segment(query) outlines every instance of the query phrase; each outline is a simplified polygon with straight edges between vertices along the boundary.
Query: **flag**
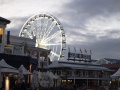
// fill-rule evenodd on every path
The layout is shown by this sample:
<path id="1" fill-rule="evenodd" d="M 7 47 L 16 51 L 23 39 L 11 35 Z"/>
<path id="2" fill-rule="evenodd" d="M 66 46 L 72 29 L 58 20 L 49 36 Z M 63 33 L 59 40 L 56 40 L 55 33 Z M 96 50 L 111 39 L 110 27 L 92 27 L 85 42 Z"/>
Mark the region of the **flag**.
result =
<path id="1" fill-rule="evenodd" d="M 80 49 L 80 53 L 82 53 L 81 47 Z"/>
<path id="2" fill-rule="evenodd" d="M 92 55 L 92 51 L 90 49 L 90 55 Z"/>
<path id="3" fill-rule="evenodd" d="M 85 48 L 85 53 L 87 53 L 87 50 Z"/>
<path id="4" fill-rule="evenodd" d="M 7 31 L 7 44 L 10 44 L 10 31 Z"/>

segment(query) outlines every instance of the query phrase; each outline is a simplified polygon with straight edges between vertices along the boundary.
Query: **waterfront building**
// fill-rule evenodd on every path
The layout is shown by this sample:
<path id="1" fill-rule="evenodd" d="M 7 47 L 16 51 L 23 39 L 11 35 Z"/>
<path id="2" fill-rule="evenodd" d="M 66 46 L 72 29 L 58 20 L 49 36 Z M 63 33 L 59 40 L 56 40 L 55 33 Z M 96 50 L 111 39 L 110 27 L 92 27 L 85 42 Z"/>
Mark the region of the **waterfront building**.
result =
<path id="1" fill-rule="evenodd" d="M 22 64 L 26 67 L 25 68 L 32 72 L 34 70 L 46 71 L 49 70 L 51 71 L 62 79 L 62 84 L 67 83 L 71 83 L 76 85 L 80 85 L 84 84 L 88 87 L 93 87 L 97 86 L 106 85 L 108 86 L 110 83 L 110 76 L 113 71 L 99 64 L 96 64 L 92 62 L 91 55 L 90 55 L 86 53 L 85 54 L 81 53 L 76 53 L 68 52 L 68 59 L 66 60 L 53 61 L 51 65 L 49 56 L 50 50 L 35 47 L 36 40 L 35 39 L 35 38 L 32 39 L 20 37 L 10 35 L 10 31 L 7 32 L 7 35 L 5 35 L 5 30 L 6 24 L 9 24 L 10 22 L 11 21 L 1 18 L 0 19 L 0 34 L 1 32 L 0 41 L 1 39 L 0 46 L 0 59 L 4 59 L 7 63 L 17 68 Z"/>
<path id="2" fill-rule="evenodd" d="M 101 59 L 96 61 L 95 63 L 98 64 L 102 64 L 100 65 L 107 64 L 112 64 L 119 63 L 120 61 L 120 59 L 115 59 L 107 58 L 103 58 Z"/>
<path id="3" fill-rule="evenodd" d="M 82 85 L 84 83 L 88 86 L 95 86 L 93 85 L 99 86 L 104 84 L 105 85 L 109 85 L 110 83 L 111 78 L 110 80 L 111 71 L 113 71 L 109 69 L 100 65 L 89 63 L 72 62 L 68 61 L 55 61 L 50 65 L 49 66 L 50 70 L 55 74 L 55 73 L 63 79 L 62 82 L 66 82 L 66 78 L 67 80 L 67 82 L 75 83 L 77 85 Z"/>
<path id="4" fill-rule="evenodd" d="M 49 59 L 48 59 L 49 57 L 48 56 L 50 52 L 50 50 L 39 48 L 35 47 L 35 42 L 34 38 L 33 40 L 31 39 L 19 37 L 10 35 L 10 44 L 7 44 L 7 40 L 5 38 L 4 52 L 3 54 L 1 49 L 0 52 L 1 52 L 0 55 L 0 59 L 5 59 L 6 62 L 11 65 L 17 68 L 22 64 L 28 69 L 30 69 L 31 65 L 32 66 L 32 70 L 30 71 L 37 70 L 37 68 L 47 68 L 47 66 L 49 63 Z M 5 37 L 7 38 L 7 34 Z M 43 64 L 45 65 L 42 65 Z"/>
<path id="5" fill-rule="evenodd" d="M 45 67 L 43 68 L 47 68 L 47 66 L 49 63 L 48 54 L 49 56 L 50 50 L 35 47 L 35 39 L 32 39 L 20 37 L 10 35 L 10 31 L 7 31 L 7 36 L 5 33 L 6 31 L 5 30 L 6 24 L 10 23 L 10 21 L 1 17 L 0 18 L 0 40 L 1 38 L 0 47 L 0 59 L 4 59 L 7 63 L 17 68 L 22 64 L 29 70 L 32 71 L 38 68 L 40 68 L 38 69 Z M 30 69 L 32 65 L 32 70 L 30 70 Z M 42 65 L 43 64 L 45 65 Z"/>
<path id="6" fill-rule="evenodd" d="M 47 49 L 39 48 L 35 47 L 35 39 L 31 39 L 19 37 L 10 35 L 10 31 L 7 31 L 7 35 L 6 33 L 6 29 L 5 29 L 8 23 L 9 25 L 10 21 L 4 18 L 0 17 L 0 60 L 4 59 L 8 64 L 16 68 L 18 68 L 22 65 L 24 65 L 26 69 L 30 71 L 31 72 L 33 72 L 33 70 L 37 70 L 45 68 L 44 69 L 45 72 L 47 70 L 47 66 L 50 62 L 50 60 L 48 56 L 50 52 L 51 51 Z M 5 80 L 7 76 L 8 81 L 9 79 L 11 84 L 10 87 L 11 88 L 13 87 L 15 83 L 14 83 L 16 78 L 17 78 L 15 74 L 11 73 L 6 74 L 8 75 L 3 75 L 3 88 L 5 88 L 5 84 L 4 86 L 6 80 Z M 27 79 L 26 81 L 30 86 L 31 78 L 31 77 L 24 78 Z M 7 90 L 9 90 L 8 88 Z"/>
<path id="7" fill-rule="evenodd" d="M 109 86 L 111 78 L 110 77 L 110 76 L 113 71 L 113 70 L 110 69 L 103 66 L 99 64 L 94 64 L 91 59 L 90 56 L 91 58 L 91 56 L 87 54 L 83 54 L 68 52 L 68 59 L 66 60 L 57 61 L 51 62 L 53 63 L 48 66 L 50 70 L 51 71 L 55 74 L 57 74 L 62 80 L 63 85 L 65 83 L 70 83 L 74 84 L 78 86 L 82 86 L 84 84 L 88 87 L 97 87 L 102 85 L 107 86 Z M 90 57 L 85 57 L 85 56 L 89 56 Z M 78 57 L 81 56 L 83 57 Z"/>

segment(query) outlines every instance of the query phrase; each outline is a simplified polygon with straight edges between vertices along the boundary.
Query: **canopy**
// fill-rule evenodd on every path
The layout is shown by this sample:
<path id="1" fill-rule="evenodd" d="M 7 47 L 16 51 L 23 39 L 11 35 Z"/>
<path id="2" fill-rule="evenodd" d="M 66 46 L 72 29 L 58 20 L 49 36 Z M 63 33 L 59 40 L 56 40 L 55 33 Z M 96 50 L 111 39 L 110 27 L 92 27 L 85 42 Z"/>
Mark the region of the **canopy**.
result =
<path id="1" fill-rule="evenodd" d="M 17 69 L 5 68 L 1 68 L 1 72 L 4 73 L 18 73 L 18 70 Z"/>
<path id="2" fill-rule="evenodd" d="M 4 59 L 3 58 L 0 62 L 1 72 L 4 73 L 18 73 L 18 70 L 10 65 L 6 63 Z"/>
<path id="3" fill-rule="evenodd" d="M 11 69 L 15 69 L 15 68 L 6 63 L 4 59 L 3 58 L 0 62 L 0 67 L 11 68 Z"/>
<path id="4" fill-rule="evenodd" d="M 62 68 L 67 67 L 62 64 L 58 63 L 58 61 L 56 60 L 51 63 L 53 64 L 48 65 L 48 68 Z"/>
<path id="5" fill-rule="evenodd" d="M 117 72 L 110 76 L 111 78 L 115 78 L 120 77 L 120 67 Z"/>
<path id="6" fill-rule="evenodd" d="M 33 72 L 32 82 L 32 86 L 33 90 L 39 87 L 40 83 L 40 79 L 38 77 L 38 73 L 35 69 Z"/>
<path id="7" fill-rule="evenodd" d="M 19 69 L 19 72 L 18 77 L 22 79 L 23 77 L 24 79 L 22 67 L 19 67 L 18 71 Z"/>
<path id="8" fill-rule="evenodd" d="M 28 75 L 33 74 L 27 70 L 22 64 L 19 68 L 19 73 L 22 69 L 22 73 L 25 75 Z"/>
<path id="9" fill-rule="evenodd" d="M 1 70 L 1 66 L 0 68 L 0 89 L 2 86 L 2 79 Z"/>
<path id="10" fill-rule="evenodd" d="M 96 60 L 95 64 L 107 64 L 111 62 L 109 61 L 108 61 L 105 59 L 101 59 L 97 61 Z"/>

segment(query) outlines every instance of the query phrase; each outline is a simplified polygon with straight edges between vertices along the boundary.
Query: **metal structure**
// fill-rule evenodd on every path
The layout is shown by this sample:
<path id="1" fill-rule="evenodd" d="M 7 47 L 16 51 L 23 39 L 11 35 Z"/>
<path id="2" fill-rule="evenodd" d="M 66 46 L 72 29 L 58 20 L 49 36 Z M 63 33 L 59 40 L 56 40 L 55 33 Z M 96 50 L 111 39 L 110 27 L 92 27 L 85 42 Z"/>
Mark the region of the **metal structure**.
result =
<path id="1" fill-rule="evenodd" d="M 36 42 L 35 47 L 47 49 L 51 50 L 50 56 L 49 54 L 51 60 L 59 60 L 64 57 L 65 52 L 66 48 L 66 42 L 65 33 L 63 28 L 61 24 L 57 18 L 53 17 L 54 16 L 47 14 L 44 13 L 40 14 L 34 15 L 27 20 L 23 26 L 19 34 L 20 37 L 23 37 L 33 39 L 35 38 Z"/>

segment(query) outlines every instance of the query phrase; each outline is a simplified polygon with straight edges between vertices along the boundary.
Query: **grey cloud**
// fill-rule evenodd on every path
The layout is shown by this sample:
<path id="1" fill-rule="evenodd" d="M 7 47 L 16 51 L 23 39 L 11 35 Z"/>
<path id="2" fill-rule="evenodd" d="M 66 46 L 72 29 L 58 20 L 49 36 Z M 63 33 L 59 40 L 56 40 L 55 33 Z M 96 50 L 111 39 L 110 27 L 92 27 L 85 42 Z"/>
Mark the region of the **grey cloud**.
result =
<path id="1" fill-rule="evenodd" d="M 67 3 L 62 6 L 62 8 L 61 12 L 55 12 L 52 14 L 52 11 L 51 14 L 53 15 L 61 22 L 66 33 L 67 38 L 66 36 L 67 41 L 69 41 L 69 39 L 72 39 L 72 42 L 70 42 L 70 46 L 72 51 L 74 51 L 74 45 L 79 51 L 80 47 L 82 50 L 87 49 L 88 52 L 91 48 L 93 54 L 92 57 L 93 58 L 98 59 L 106 57 L 109 58 L 119 58 L 120 47 L 120 40 L 118 39 L 111 39 L 110 36 L 111 34 L 115 34 L 120 32 L 120 30 L 114 30 L 104 31 L 107 33 L 106 36 L 103 36 L 99 38 L 101 40 L 97 40 L 96 37 L 96 35 L 91 33 L 91 34 L 87 32 L 85 25 L 88 20 L 95 17 L 95 16 L 99 15 L 103 17 L 108 18 L 116 13 L 119 13 L 120 11 L 120 1 L 118 0 L 72 0 L 72 2 Z M 11 34 L 19 36 L 18 35 L 20 31 L 20 30 L 25 22 L 30 16 L 26 16 L 28 17 L 18 18 L 14 18 L 16 17 L 10 18 L 11 22 L 13 21 L 15 26 L 9 29 L 11 32 Z M 82 42 L 78 41 L 82 38 L 86 38 L 88 40 L 84 42 Z M 86 33 L 82 33 L 81 31 L 86 31 Z M 4 0 L 1 2 L 5 4 Z M 17 23 L 20 22 L 17 26 L 16 22 Z M 8 1 L 10 0 L 6 0 Z"/>
<path id="2" fill-rule="evenodd" d="M 13 35 L 18 36 L 21 29 L 24 24 L 29 17 L 30 16 L 28 16 L 24 17 L 20 18 L 22 17 L 13 17 L 8 19 L 12 22 L 10 24 L 14 24 L 15 26 L 10 28 L 6 28 L 6 32 L 8 29 L 11 33 L 11 35 Z M 9 26 L 9 24 L 7 25 Z"/>
<path id="3" fill-rule="evenodd" d="M 93 54 L 94 58 L 106 58 L 104 57 L 111 58 L 120 58 L 120 52 L 119 54 L 120 50 L 120 39 L 110 39 L 104 40 L 103 38 L 103 40 L 95 42 L 96 43 L 93 43 L 90 45 L 93 50 Z"/>
<path id="4" fill-rule="evenodd" d="M 118 0 L 74 0 L 76 1 L 73 0 L 73 2 L 66 4 L 63 6 L 67 9 L 66 12 L 67 10 L 72 11 L 76 11 L 76 14 L 81 15 L 83 13 L 90 15 L 88 16 L 92 15 L 95 16 L 93 15 L 100 14 L 102 15 L 108 13 L 109 16 L 109 13 L 113 12 L 117 13 L 115 12 L 119 12 L 120 5 L 120 1 Z"/>
<path id="5" fill-rule="evenodd" d="M 81 44 L 77 43 L 76 43 L 73 45 L 69 45 L 72 53 L 73 51 L 74 53 L 74 46 L 77 50 L 78 53 L 80 49 L 81 48 L 84 53 L 84 49 L 86 49 L 89 55 L 91 49 L 92 53 L 92 58 L 94 59 L 109 58 L 119 59 L 120 57 L 120 52 L 119 54 L 120 50 L 120 39 L 108 39 L 106 40 L 102 40 L 91 43 L 87 42 Z M 68 47 L 67 48 L 68 50 Z"/>
<path id="6" fill-rule="evenodd" d="M 119 13 L 120 11 L 119 12 L 120 6 L 120 1 L 118 0 L 73 0 L 72 2 L 64 4 L 62 8 L 63 8 L 62 11 L 62 13 L 58 15 L 60 16 L 58 17 L 66 18 L 63 20 L 67 21 L 65 20 L 69 20 L 73 23 L 70 23 L 70 25 L 73 25 L 79 28 L 80 27 L 84 30 L 86 30 L 85 27 L 86 22 L 90 19 L 96 17 L 94 16 L 99 16 L 103 17 L 108 18 L 116 13 Z"/>

